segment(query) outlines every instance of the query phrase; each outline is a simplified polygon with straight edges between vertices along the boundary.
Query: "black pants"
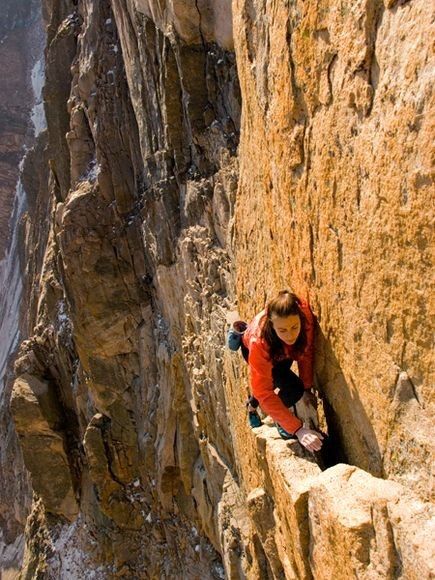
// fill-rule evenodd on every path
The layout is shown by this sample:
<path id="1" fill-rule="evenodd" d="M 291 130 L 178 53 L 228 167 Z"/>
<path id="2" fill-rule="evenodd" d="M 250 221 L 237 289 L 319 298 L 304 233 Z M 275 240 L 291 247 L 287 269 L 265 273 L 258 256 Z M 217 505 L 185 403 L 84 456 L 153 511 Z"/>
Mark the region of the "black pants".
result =
<path id="1" fill-rule="evenodd" d="M 296 404 L 302 397 L 305 391 L 303 382 L 290 368 L 293 362 L 291 359 L 285 359 L 274 364 L 272 369 L 273 387 L 279 389 L 278 395 L 286 407 L 290 407 Z M 254 397 L 250 395 L 248 402 L 253 408 L 257 408 L 259 405 L 259 401 Z M 249 352 L 242 342 L 242 354 L 246 362 L 248 362 Z"/>

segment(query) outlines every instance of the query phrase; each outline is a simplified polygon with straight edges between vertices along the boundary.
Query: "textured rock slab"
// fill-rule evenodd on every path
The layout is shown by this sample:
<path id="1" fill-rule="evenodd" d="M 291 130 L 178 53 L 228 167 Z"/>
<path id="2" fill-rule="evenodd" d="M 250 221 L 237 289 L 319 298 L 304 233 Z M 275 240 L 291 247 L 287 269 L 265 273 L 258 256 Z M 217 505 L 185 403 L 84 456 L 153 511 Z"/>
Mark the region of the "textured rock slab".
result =
<path id="1" fill-rule="evenodd" d="M 157 25 L 166 30 L 173 26 L 184 42 L 191 44 L 201 44 L 205 41 L 210 43 L 216 42 L 227 50 L 233 50 L 233 43 L 231 9 L 231 0 L 171 0 L 160 3 L 156 3 L 151 0 L 134 0 L 135 8 L 151 17 Z"/>
<path id="2" fill-rule="evenodd" d="M 59 411 L 59 404 L 49 384 L 30 375 L 23 375 L 15 380 L 11 401 L 11 409 L 23 451 L 26 466 L 32 476 L 32 484 L 34 489 L 43 499 L 48 511 L 63 516 L 71 520 L 75 518 L 79 510 L 75 495 L 68 457 L 65 449 L 64 438 L 59 430 L 62 423 L 62 417 Z"/>
<path id="3" fill-rule="evenodd" d="M 117 468 L 116 462 L 118 458 L 116 443 L 113 439 L 110 422 L 100 414 L 96 414 L 92 419 L 85 433 L 84 445 L 90 469 L 90 474 L 93 482 L 96 487 L 102 511 L 119 526 L 124 529 L 136 530 L 141 528 L 144 518 L 141 506 L 128 497 L 128 488 L 126 484 L 131 483 L 133 488 L 134 474 L 137 478 L 138 472 L 131 474 L 128 469 Z M 122 446 L 118 446 L 122 455 Z M 139 485 L 139 479 L 136 484 Z"/>
<path id="4" fill-rule="evenodd" d="M 319 580 L 331 578 L 343 579 L 353 577 L 365 579 L 380 578 L 432 578 L 435 565 L 435 552 L 431 543 L 435 525 L 435 514 L 432 506 L 413 499 L 399 484 L 374 478 L 368 474 L 352 466 L 338 465 L 319 476 L 310 489 L 309 502 L 309 516 L 311 536 L 310 560 L 314 577 Z"/>

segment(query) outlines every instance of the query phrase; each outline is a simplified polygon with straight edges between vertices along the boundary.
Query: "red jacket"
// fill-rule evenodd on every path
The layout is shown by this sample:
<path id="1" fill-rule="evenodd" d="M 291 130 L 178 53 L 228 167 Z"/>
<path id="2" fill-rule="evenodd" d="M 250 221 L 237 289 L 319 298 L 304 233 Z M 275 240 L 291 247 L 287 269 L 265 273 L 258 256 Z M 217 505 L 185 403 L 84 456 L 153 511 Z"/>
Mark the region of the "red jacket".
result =
<path id="1" fill-rule="evenodd" d="M 293 433 L 302 426 L 302 422 L 291 413 L 274 391 L 272 375 L 272 363 L 269 353 L 269 347 L 261 335 L 261 331 L 266 318 L 264 309 L 252 320 L 243 336 L 243 342 L 249 351 L 249 365 L 252 394 L 258 400 L 263 411 L 269 415 L 287 431 Z M 297 361 L 299 375 L 306 389 L 312 388 L 313 384 L 314 338 L 314 318 L 307 301 L 301 301 L 301 308 L 306 318 L 305 329 L 307 341 L 306 348 L 302 354 L 294 352 L 293 346 L 284 344 L 285 357 Z"/>

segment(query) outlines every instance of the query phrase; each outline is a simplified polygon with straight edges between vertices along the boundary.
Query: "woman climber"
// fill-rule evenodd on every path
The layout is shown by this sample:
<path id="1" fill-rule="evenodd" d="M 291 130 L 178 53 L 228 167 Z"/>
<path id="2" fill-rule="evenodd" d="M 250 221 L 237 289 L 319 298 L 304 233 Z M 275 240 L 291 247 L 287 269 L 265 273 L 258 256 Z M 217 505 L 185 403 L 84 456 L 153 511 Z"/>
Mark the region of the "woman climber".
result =
<path id="1" fill-rule="evenodd" d="M 274 298 L 268 302 L 265 309 L 255 316 L 250 325 L 240 321 L 234 323 L 228 334 L 228 345 L 231 350 L 236 350 L 241 347 L 243 355 L 249 366 L 252 395 L 248 401 L 249 422 L 252 428 L 262 425 L 257 410 L 258 406 L 275 420 L 279 434 L 285 439 L 297 439 L 308 451 L 318 451 L 322 448 L 323 434 L 304 427 L 302 421 L 289 410 L 302 398 L 308 404 L 316 406 L 318 400 L 313 392 L 314 319 L 308 303 L 287 290 L 283 290 Z M 299 377 L 289 369 L 295 359 L 298 363 Z"/>

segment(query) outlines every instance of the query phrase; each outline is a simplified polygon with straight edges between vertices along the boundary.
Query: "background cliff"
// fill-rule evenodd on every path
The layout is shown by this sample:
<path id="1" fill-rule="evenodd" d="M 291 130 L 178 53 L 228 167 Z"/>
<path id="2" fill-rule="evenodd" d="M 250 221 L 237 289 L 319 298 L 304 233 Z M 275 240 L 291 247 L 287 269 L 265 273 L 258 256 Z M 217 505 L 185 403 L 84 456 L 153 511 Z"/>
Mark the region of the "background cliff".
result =
<path id="1" fill-rule="evenodd" d="M 429 299 L 431 161 L 433 58 L 428 41 L 434 16 L 430 3 L 370 0 L 353 2 L 148 0 L 44 0 L 43 11 L 47 35 L 44 98 L 48 132 L 40 136 L 27 172 L 29 216 L 23 231 L 28 337 L 20 346 L 10 404 L 34 494 L 27 526 L 22 578 L 58 578 L 430 578 L 435 569 L 430 540 L 433 523 L 428 459 L 434 451 L 429 435 L 434 416 L 430 390 L 431 349 Z M 236 307 L 249 319 L 277 289 L 288 286 L 309 297 L 318 320 L 316 382 L 323 397 L 323 423 L 333 436 L 341 463 L 326 470 L 296 444 L 283 442 L 269 423 L 254 432 L 246 424 L 247 374 L 241 358 L 224 350 L 226 312 Z"/>
<path id="2" fill-rule="evenodd" d="M 29 151 L 43 125 L 43 108 L 41 94 L 43 79 L 43 50 L 45 41 L 41 18 L 41 12 L 38 0 L 6 0 L 1 4 L 0 17 L 0 75 L 1 79 L 0 100 L 0 442 L 0 558 L 2 573 L 22 560 L 24 545 L 24 527 L 31 504 L 31 488 L 28 474 L 25 468 L 9 407 L 14 376 L 13 369 L 14 354 L 23 337 L 28 335 L 25 312 L 25 303 L 21 301 L 23 285 L 23 249 L 21 224 L 25 222 L 26 198 L 24 187 L 24 169 L 30 167 L 32 155 Z M 32 184 L 37 181 L 32 177 Z"/>

